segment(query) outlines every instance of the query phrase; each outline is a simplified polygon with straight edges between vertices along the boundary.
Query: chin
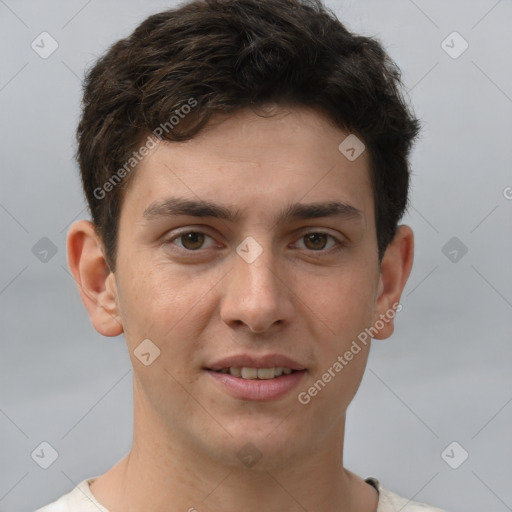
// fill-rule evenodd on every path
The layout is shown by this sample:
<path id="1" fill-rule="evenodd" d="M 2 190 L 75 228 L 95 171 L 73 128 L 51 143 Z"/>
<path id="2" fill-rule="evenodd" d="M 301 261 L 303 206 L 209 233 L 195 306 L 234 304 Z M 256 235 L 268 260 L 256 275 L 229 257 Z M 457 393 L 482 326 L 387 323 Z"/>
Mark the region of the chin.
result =
<path id="1" fill-rule="evenodd" d="M 309 438 L 312 434 L 304 429 L 291 423 L 287 424 L 286 414 L 279 417 L 266 417 L 259 420 L 252 417 L 244 421 L 239 419 L 235 422 L 230 423 L 222 423 L 231 436 L 223 436 L 221 442 L 212 442 L 212 446 L 216 446 L 215 457 L 221 459 L 224 463 L 238 468 L 245 467 L 256 470 L 272 470 L 287 466 L 289 460 L 304 453 L 310 447 L 314 445 L 313 440 Z M 308 437 L 303 437 L 306 432 Z"/>

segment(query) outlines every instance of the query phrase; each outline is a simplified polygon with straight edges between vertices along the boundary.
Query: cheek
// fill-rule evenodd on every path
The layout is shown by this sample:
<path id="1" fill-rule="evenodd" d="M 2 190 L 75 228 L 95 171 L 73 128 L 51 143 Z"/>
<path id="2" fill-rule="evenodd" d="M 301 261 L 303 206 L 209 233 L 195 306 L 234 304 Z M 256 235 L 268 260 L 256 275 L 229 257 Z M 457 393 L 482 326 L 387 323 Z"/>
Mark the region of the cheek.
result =
<path id="1" fill-rule="evenodd" d="M 367 362 L 370 346 L 370 337 L 362 343 L 358 337 L 371 322 L 374 297 L 369 291 L 369 281 L 362 280 L 361 274 L 353 273 L 339 275 L 336 280 L 325 282 L 323 288 L 311 296 L 310 303 L 315 314 L 311 319 L 325 326 L 317 335 L 316 343 L 317 364 L 300 389 L 302 404 L 306 401 L 311 404 L 310 414 L 318 420 L 320 416 L 327 432 L 345 412 L 355 395 L 361 382 Z"/>
<path id="2" fill-rule="evenodd" d="M 328 279 L 308 279 L 299 295 L 305 297 L 304 301 L 310 309 L 310 315 L 324 325 L 324 335 L 329 334 L 328 338 L 333 340 L 333 344 L 342 345 L 357 335 L 369 325 L 372 320 L 375 306 L 375 282 L 377 278 L 366 268 L 357 269 L 354 265 L 349 268 L 332 272 Z"/>
<path id="3" fill-rule="evenodd" d="M 134 261 L 132 265 L 124 267 L 121 276 L 122 285 L 119 291 L 120 310 L 125 334 L 129 347 L 134 348 L 141 340 L 149 338 L 160 348 L 170 348 L 174 351 L 191 351 L 195 348 L 196 340 L 208 319 L 209 310 L 212 306 L 209 294 L 216 281 L 215 276 L 201 278 L 200 276 L 192 277 L 182 270 L 178 272 L 170 264 L 155 264 L 149 268 Z"/>

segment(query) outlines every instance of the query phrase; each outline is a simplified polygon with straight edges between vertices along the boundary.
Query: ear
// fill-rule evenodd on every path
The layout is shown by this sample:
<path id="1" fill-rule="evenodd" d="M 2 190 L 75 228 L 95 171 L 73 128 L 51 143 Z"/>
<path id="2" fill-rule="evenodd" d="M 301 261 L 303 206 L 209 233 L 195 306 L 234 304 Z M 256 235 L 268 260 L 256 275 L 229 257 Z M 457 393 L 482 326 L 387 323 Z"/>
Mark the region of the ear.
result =
<path id="1" fill-rule="evenodd" d="M 378 326 L 385 324 L 373 337 L 377 339 L 386 339 L 394 332 L 394 315 L 402 308 L 398 305 L 403 290 L 411 271 L 414 257 L 414 234 L 411 228 L 406 225 L 400 225 L 397 229 L 395 236 L 388 246 L 382 259 L 374 324 L 379 320 Z"/>
<path id="2" fill-rule="evenodd" d="M 103 245 L 92 223 L 84 220 L 80 220 L 72 225 L 68 233 L 67 242 L 67 251 L 68 263 L 78 287 L 81 298 L 88 312 L 94 328 L 101 334 L 105 336 L 119 336 L 123 331 L 118 303 L 118 297 L 114 274 L 111 272 L 104 256 Z"/>

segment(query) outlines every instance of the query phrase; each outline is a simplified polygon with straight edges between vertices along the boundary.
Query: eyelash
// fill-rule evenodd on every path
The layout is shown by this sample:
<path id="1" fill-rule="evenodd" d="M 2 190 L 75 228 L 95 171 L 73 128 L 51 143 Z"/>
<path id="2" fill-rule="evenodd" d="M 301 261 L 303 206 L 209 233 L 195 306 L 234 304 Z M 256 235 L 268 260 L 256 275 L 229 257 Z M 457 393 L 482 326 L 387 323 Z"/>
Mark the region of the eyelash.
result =
<path id="1" fill-rule="evenodd" d="M 314 234 L 318 234 L 327 235 L 328 239 L 329 238 L 335 241 L 335 245 L 327 249 L 323 249 L 315 250 L 306 248 L 307 251 L 311 253 L 322 253 L 326 254 L 341 249 L 346 245 L 344 243 L 329 233 L 322 231 L 311 231 L 301 235 L 300 240 L 309 235 Z M 173 237 L 165 242 L 170 245 L 174 245 L 179 251 L 190 253 L 198 253 L 203 249 L 192 250 L 177 246 L 172 243 L 176 240 L 179 240 L 182 236 L 193 233 L 196 234 L 201 234 L 213 240 L 213 237 L 202 231 L 196 230 L 192 230 L 188 231 L 184 231 L 173 236 Z"/>

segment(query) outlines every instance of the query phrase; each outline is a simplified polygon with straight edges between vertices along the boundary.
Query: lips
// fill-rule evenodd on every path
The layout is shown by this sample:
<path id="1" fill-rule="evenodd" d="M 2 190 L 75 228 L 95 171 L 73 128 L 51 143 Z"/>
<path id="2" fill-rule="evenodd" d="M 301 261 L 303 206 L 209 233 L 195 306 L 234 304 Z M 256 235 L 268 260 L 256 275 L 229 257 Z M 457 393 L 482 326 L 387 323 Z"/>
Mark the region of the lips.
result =
<path id="1" fill-rule="evenodd" d="M 277 354 L 271 354 L 263 356 L 241 355 L 233 356 L 219 360 L 204 368 L 207 372 L 224 391 L 236 398 L 244 400 L 270 401 L 283 397 L 297 386 L 307 371 L 305 367 L 289 357 Z"/>
<path id="2" fill-rule="evenodd" d="M 258 379 L 262 380 L 266 380 L 279 377 L 282 375 L 288 375 L 297 370 L 293 370 L 289 368 L 277 367 L 264 368 L 246 367 L 227 367 L 217 371 L 219 372 L 237 377 L 250 380 Z"/>
<path id="3" fill-rule="evenodd" d="M 285 368 L 298 371 L 307 369 L 305 367 L 296 361 L 286 356 L 278 354 L 269 354 L 262 356 L 244 354 L 242 355 L 235 355 L 214 362 L 206 367 L 207 369 L 215 371 L 220 371 L 226 368 L 254 368 L 258 369 L 271 368 Z"/>

